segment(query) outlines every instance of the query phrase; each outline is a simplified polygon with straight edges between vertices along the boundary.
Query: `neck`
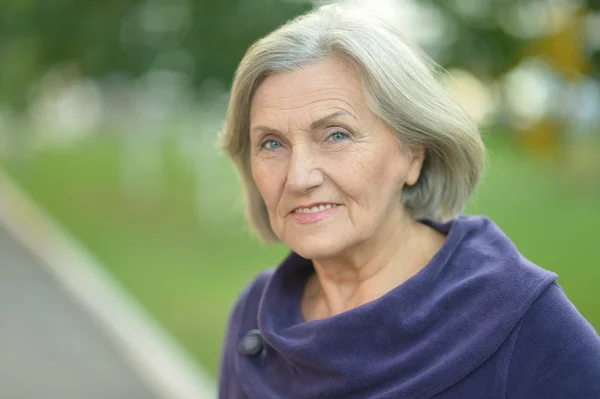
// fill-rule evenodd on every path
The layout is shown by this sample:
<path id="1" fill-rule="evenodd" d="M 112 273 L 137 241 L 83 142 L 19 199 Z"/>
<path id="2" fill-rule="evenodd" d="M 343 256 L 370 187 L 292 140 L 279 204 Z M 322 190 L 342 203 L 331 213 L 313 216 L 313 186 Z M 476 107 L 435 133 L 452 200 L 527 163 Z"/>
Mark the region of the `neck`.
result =
<path id="1" fill-rule="evenodd" d="M 324 259 L 312 259 L 316 273 L 307 283 L 303 300 L 302 312 L 307 320 L 330 317 L 379 298 L 407 280 L 424 267 L 443 244 L 444 236 L 432 229 L 416 221 L 401 213 L 398 217 L 389 219 L 384 228 L 380 229 L 379 235 L 357 245 L 336 257 Z"/>

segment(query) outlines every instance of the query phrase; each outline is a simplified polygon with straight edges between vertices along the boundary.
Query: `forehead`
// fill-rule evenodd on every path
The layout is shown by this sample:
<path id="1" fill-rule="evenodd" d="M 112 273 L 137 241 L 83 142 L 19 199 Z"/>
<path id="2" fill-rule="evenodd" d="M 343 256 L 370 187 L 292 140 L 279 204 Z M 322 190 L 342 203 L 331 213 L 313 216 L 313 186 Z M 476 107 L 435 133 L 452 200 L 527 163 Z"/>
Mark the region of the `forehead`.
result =
<path id="1" fill-rule="evenodd" d="M 317 62 L 297 71 L 275 73 L 267 77 L 259 86 L 253 97 L 251 105 L 251 121 L 274 115 L 289 115 L 297 112 L 301 113 L 335 108 L 345 110 L 356 115 L 361 113 L 366 105 L 364 101 L 359 79 L 349 66 L 335 60 L 328 59 L 323 61 Z"/>

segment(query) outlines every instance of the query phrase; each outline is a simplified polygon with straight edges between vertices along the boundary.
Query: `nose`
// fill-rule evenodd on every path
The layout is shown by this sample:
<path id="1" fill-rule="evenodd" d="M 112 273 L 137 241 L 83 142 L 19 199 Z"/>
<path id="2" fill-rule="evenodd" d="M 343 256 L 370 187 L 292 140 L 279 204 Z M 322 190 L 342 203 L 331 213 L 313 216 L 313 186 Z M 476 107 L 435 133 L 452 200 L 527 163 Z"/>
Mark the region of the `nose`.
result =
<path id="1" fill-rule="evenodd" d="M 323 184 L 324 178 L 322 171 L 318 167 L 318 162 L 307 146 L 295 146 L 293 148 L 288 167 L 286 184 L 289 190 L 297 194 L 304 194 L 309 192 Z"/>

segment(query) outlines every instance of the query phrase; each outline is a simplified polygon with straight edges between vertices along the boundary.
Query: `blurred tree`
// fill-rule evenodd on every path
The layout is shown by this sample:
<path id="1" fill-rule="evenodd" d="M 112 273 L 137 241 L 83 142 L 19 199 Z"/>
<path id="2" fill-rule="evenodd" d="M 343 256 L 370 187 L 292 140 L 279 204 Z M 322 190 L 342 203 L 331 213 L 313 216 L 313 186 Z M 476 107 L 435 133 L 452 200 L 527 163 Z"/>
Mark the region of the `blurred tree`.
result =
<path id="1" fill-rule="evenodd" d="M 254 41 L 288 19 L 313 7 L 310 2 L 288 2 L 277 0 L 230 0 L 218 1 L 196 0 L 90 0 L 86 1 L 66 0 L 3 0 L 0 5 L 0 101 L 22 111 L 29 102 L 31 86 L 52 67 L 63 62 L 75 63 L 83 76 L 100 77 L 117 72 L 136 77 L 155 67 L 182 68 L 191 75 L 193 83 L 198 84 L 208 77 L 228 82 L 245 49 Z"/>
<path id="2" fill-rule="evenodd" d="M 21 112 L 30 104 L 39 80 L 55 66 L 67 63 L 73 76 L 103 78 L 114 74 L 135 78 L 157 69 L 179 72 L 188 79 L 184 82 L 196 88 L 209 77 L 228 84 L 241 57 L 250 44 L 285 21 L 312 8 L 314 3 L 309 0 L 224 0 L 220 1 L 198 0 L 2 0 L 0 4 L 0 109 L 4 104 Z M 567 81 L 574 81 L 584 74 L 595 74 L 600 70 L 600 49 L 585 49 L 581 37 L 582 18 L 589 12 L 600 10 L 600 0 L 424 0 L 418 5 L 433 7 L 443 16 L 444 34 L 438 44 L 437 59 L 445 68 L 460 68 L 472 73 L 488 85 L 498 81 L 527 57 L 542 57 Z M 523 132 L 524 142 L 532 148 L 551 148 L 559 146 L 565 127 L 548 115 L 543 121 Z M 562 29 L 548 31 L 545 27 L 551 7 L 578 10 L 571 13 Z"/>
<path id="3" fill-rule="evenodd" d="M 553 104 L 555 110 L 573 105 L 568 103 L 568 91 L 571 85 L 576 84 L 592 71 L 592 63 L 585 53 L 584 46 L 580 39 L 580 28 L 583 24 L 584 19 L 588 12 L 587 8 L 578 8 L 568 15 L 561 16 L 566 19 L 560 28 L 549 34 L 528 43 L 522 51 L 522 57 L 538 57 L 546 61 L 551 68 L 561 77 L 563 85 L 562 90 L 566 94 Z M 550 154 L 556 157 L 561 151 L 563 147 L 564 136 L 568 131 L 568 120 L 563 117 L 557 117 L 560 112 L 549 112 L 546 117 L 531 125 L 518 130 L 518 138 L 523 145 L 533 151 Z"/>
<path id="4" fill-rule="evenodd" d="M 588 76 L 600 73 L 600 48 L 586 48 L 583 31 L 587 14 L 600 11 L 600 0 L 517 0 L 513 1 L 483 0 L 428 0 L 443 12 L 447 21 L 451 21 L 442 60 L 443 66 L 466 69 L 488 84 L 498 81 L 526 59 L 540 59 L 547 64 L 560 80 L 560 89 L 543 117 L 531 123 L 521 125 L 512 117 L 514 136 L 517 142 L 531 152 L 549 155 L 555 159 L 562 159 L 570 131 L 571 117 L 570 110 L 577 106 L 572 94 L 569 103 L 568 96 L 576 85 Z M 507 104 L 506 99 L 501 99 L 501 104 Z M 500 90 L 500 97 L 507 94 Z"/>
<path id="5" fill-rule="evenodd" d="M 517 65 L 523 57 L 525 48 L 532 41 L 545 38 L 548 32 L 540 27 L 540 21 L 545 19 L 532 17 L 540 17 L 539 13 L 547 12 L 546 8 L 561 1 L 551 0 L 427 0 L 427 2 L 439 8 L 450 23 L 447 33 L 451 39 L 446 39 L 447 46 L 443 53 L 443 66 L 447 68 L 455 67 L 465 69 L 486 80 L 495 79 L 502 76 Z M 600 10 L 600 0 L 572 0 L 573 7 L 583 11 L 576 14 L 580 16 L 587 12 Z M 553 53 L 561 52 L 563 60 L 574 55 L 578 64 L 582 55 L 579 49 L 581 44 L 577 43 L 574 50 L 565 45 Z M 586 56 L 595 68 L 600 69 L 600 51 L 589 51 Z M 580 40 L 579 35 L 575 35 L 576 41 Z"/>

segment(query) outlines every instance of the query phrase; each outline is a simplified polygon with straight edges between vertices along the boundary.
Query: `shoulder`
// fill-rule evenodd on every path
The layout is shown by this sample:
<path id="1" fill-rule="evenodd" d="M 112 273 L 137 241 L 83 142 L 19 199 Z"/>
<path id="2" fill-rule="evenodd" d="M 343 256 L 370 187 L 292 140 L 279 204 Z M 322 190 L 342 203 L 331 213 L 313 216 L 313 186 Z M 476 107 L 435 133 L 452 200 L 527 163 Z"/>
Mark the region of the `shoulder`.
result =
<path id="1" fill-rule="evenodd" d="M 564 398 L 581 397 L 600 397 L 600 339 L 594 329 L 577 310 L 557 284 L 553 283 L 549 285 L 530 307 L 521 321 L 510 364 L 508 376 L 507 397 L 521 398 L 542 397 Z"/>
<path id="2" fill-rule="evenodd" d="M 519 333 L 516 350 L 527 351 L 534 345 L 538 348 L 547 347 L 555 357 L 573 355 L 568 350 L 594 349 L 596 354 L 600 356 L 600 339 L 595 330 L 579 312 L 558 284 L 554 283 L 547 287 L 532 305 L 524 316 Z M 600 368 L 600 357 L 596 357 L 595 361 Z"/>

